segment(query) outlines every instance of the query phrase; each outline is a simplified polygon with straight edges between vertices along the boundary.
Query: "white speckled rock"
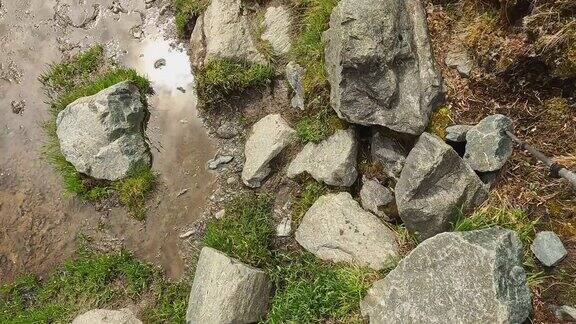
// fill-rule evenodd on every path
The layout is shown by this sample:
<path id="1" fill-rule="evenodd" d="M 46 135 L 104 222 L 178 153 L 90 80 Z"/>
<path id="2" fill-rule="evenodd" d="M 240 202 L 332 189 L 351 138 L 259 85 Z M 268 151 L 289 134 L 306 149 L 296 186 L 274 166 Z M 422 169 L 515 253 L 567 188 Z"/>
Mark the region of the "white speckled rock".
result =
<path id="1" fill-rule="evenodd" d="M 446 140 L 454 142 L 466 142 L 466 135 L 469 130 L 473 128 L 473 126 L 467 125 L 453 125 L 446 128 Z"/>
<path id="2" fill-rule="evenodd" d="M 290 10 L 284 6 L 272 6 L 266 9 L 263 25 L 262 39 L 269 42 L 276 53 L 281 54 L 286 54 L 290 51 L 291 45 L 291 17 Z"/>
<path id="3" fill-rule="evenodd" d="M 292 178 L 306 172 L 318 181 L 334 186 L 350 186 L 356 181 L 357 173 L 356 162 L 358 146 L 355 133 L 352 129 L 346 130 L 338 130 L 331 136 L 327 139 L 317 144 L 309 142 L 287 167 L 287 177 Z"/>
<path id="4" fill-rule="evenodd" d="M 267 313 L 271 286 L 268 275 L 260 269 L 253 268 L 225 255 L 224 253 L 208 247 L 204 247 L 200 254 L 190 294 L 186 318 L 187 323 L 194 324 L 241 323 L 254 323 L 262 320 Z"/>
<path id="5" fill-rule="evenodd" d="M 253 188 L 260 187 L 262 181 L 270 172 L 269 162 L 275 157 L 288 145 L 296 140 L 296 133 L 279 114 L 272 114 L 263 118 L 254 124 L 245 145 L 245 161 L 242 173 L 242 179 L 245 185 Z"/>
<path id="6" fill-rule="evenodd" d="M 135 317 L 131 310 L 127 308 L 117 310 L 95 309 L 82 314 L 77 316 L 72 322 L 72 324 L 142 324 L 142 321 Z"/>
<path id="7" fill-rule="evenodd" d="M 531 246 L 531 250 L 539 261 L 546 266 L 550 267 L 558 264 L 561 260 L 567 256 L 567 251 L 564 246 L 560 239 L 554 232 L 548 231 L 538 232 Z"/>
<path id="8" fill-rule="evenodd" d="M 367 266 L 377 270 L 385 269 L 391 266 L 397 261 L 399 248 L 396 239 L 396 234 L 387 227 L 374 215 L 363 210 L 347 191 L 336 194 L 328 194 L 320 197 L 306 213 L 295 234 L 295 238 L 301 246 L 321 259 L 337 262 L 344 262 Z"/>
<path id="9" fill-rule="evenodd" d="M 531 294 L 526 282 L 526 275 L 522 265 L 522 246 L 515 232 L 497 227 L 478 231 L 441 233 L 421 243 L 409 254 L 383 279 L 374 284 L 361 304 L 362 315 L 369 317 L 371 323 L 377 324 L 400 323 L 523 323 L 531 312 Z"/>
<path id="10" fill-rule="evenodd" d="M 59 113 L 56 121 L 57 127 L 57 133 L 62 153 L 77 171 L 97 179 L 104 179 L 114 181 L 126 177 L 132 169 L 138 165 L 150 165 L 151 157 L 148 146 L 144 137 L 144 122 L 146 118 L 146 111 L 141 101 L 139 89 L 130 82 L 122 82 L 103 90 L 92 96 L 80 98 L 70 104 Z"/>
<path id="11" fill-rule="evenodd" d="M 493 171 L 499 170 L 504 164 L 512 153 L 513 147 L 513 142 L 503 131 L 511 129 L 512 121 L 507 116 L 497 114 L 486 117 L 466 133 L 466 143 L 464 159 L 470 166 L 474 170 L 482 172 Z"/>

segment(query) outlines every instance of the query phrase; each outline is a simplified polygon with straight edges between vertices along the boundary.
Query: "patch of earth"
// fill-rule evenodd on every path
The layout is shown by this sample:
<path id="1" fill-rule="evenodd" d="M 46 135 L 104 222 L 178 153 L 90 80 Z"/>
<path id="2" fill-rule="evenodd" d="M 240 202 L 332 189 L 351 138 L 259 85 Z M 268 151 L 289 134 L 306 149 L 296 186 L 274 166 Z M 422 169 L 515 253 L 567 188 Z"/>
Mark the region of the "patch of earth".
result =
<path id="1" fill-rule="evenodd" d="M 4 1 L 0 10 L 0 51 L 5 54 L 0 59 L 0 193 L 0 281 L 9 280 L 22 272 L 31 272 L 42 276 L 75 252 L 77 236 L 81 234 L 92 238 L 95 245 L 104 249 L 121 246 L 133 251 L 138 257 L 164 267 L 171 278 L 178 278 L 184 275 L 193 246 L 179 236 L 194 226 L 203 215 L 205 204 L 215 186 L 214 175 L 206 169 L 205 163 L 215 155 L 215 145 L 197 115 L 193 76 L 188 61 L 187 48 L 174 39 L 170 14 L 165 10 L 168 0 L 158 0 L 149 6 L 142 0 L 123 2 L 108 0 L 92 0 L 81 3 L 69 0 L 46 1 L 40 0 Z M 40 126 L 48 117 L 44 94 L 37 78 L 50 63 L 60 61 L 95 44 L 105 44 L 107 56 L 121 64 L 135 69 L 150 79 L 156 92 L 149 100 L 151 115 L 147 131 L 154 159 L 153 169 L 159 173 L 160 185 L 148 204 L 149 209 L 146 222 L 140 222 L 132 218 L 124 208 L 105 202 L 94 205 L 82 202 L 75 198 L 64 195 L 60 177 L 40 156 L 45 136 Z M 26 109 L 17 114 L 12 112 L 11 101 L 26 101 Z M 167 64 L 155 69 L 155 61 L 164 58 Z"/>

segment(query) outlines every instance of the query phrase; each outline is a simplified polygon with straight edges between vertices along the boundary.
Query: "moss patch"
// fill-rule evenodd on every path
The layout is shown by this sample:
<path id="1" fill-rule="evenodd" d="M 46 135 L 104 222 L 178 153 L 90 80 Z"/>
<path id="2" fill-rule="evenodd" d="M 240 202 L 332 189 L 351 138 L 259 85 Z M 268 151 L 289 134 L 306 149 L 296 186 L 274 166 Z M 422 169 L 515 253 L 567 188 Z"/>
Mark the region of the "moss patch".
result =
<path id="1" fill-rule="evenodd" d="M 51 117 L 43 126 L 47 136 L 47 140 L 42 150 L 43 156 L 62 176 L 65 190 L 69 193 L 75 195 L 84 200 L 95 201 L 112 196 L 118 193 L 121 202 L 128 206 L 137 218 L 143 218 L 143 208 L 146 196 L 151 191 L 154 177 L 149 167 L 140 167 L 135 169 L 129 177 L 118 182 L 113 182 L 93 179 L 77 172 L 73 165 L 67 161 L 61 151 L 56 132 L 56 119 L 60 111 L 79 98 L 93 95 L 111 86 L 123 81 L 131 81 L 139 88 L 142 102 L 147 108 L 146 95 L 152 93 L 149 80 L 141 76 L 135 70 L 116 67 L 108 68 L 105 61 L 105 54 L 102 46 L 98 45 L 65 62 L 51 65 L 48 70 L 39 78 L 49 98 L 50 112 Z M 147 172 L 147 177 L 142 176 Z"/>
<path id="2" fill-rule="evenodd" d="M 274 69 L 269 66 L 254 64 L 226 59 L 211 59 L 197 74 L 197 90 L 199 98 L 207 108 L 211 108 L 228 100 L 231 96 L 240 94 L 251 88 L 259 88 L 264 87 L 269 84 L 275 75 Z"/>
<path id="3" fill-rule="evenodd" d="M 31 275 L 22 275 L 13 282 L 0 285 L 0 323 L 53 323 L 70 322 L 73 317 L 82 312 L 95 308 L 113 307 L 130 302 L 136 303 L 147 297 L 149 306 L 145 309 L 143 319 L 158 322 L 184 322 L 187 297 L 189 287 L 183 284 L 167 282 L 159 271 L 155 270 L 151 265 L 137 260 L 131 253 L 124 251 L 101 254 L 95 253 L 82 248 L 76 257 L 71 259 L 44 280 Z"/>
<path id="4" fill-rule="evenodd" d="M 446 129 L 452 121 L 452 112 L 450 108 L 446 106 L 441 106 L 432 114 L 429 125 L 428 124 L 427 132 L 434 134 L 443 139 L 445 139 L 447 134 Z"/>

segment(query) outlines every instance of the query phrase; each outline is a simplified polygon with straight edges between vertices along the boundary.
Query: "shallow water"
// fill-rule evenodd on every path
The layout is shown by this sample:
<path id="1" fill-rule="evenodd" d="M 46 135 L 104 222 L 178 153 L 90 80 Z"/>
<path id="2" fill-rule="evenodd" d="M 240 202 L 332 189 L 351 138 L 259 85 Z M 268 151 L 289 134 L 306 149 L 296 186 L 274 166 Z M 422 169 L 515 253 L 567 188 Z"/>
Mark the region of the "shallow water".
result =
<path id="1" fill-rule="evenodd" d="M 194 79 L 189 65 L 185 46 L 165 37 L 164 27 L 169 23 L 160 17 L 157 7 L 145 8 L 144 1 L 80 0 L 53 1 L 37 0 L 3 1 L 0 10 L 0 114 L 0 282 L 26 270 L 42 275 L 75 251 L 75 239 L 81 232 L 93 238 L 99 246 L 114 246 L 123 245 L 145 259 L 165 267 L 171 277 L 183 275 L 186 255 L 182 240 L 177 236 L 190 227 L 201 216 L 204 205 L 214 186 L 214 177 L 205 169 L 205 162 L 213 156 L 214 144 L 208 136 L 196 112 L 196 97 L 193 90 Z M 160 175 L 160 187 L 150 203 L 151 207 L 146 222 L 139 222 L 131 218 L 123 207 L 97 208 L 63 195 L 60 177 L 41 158 L 41 149 L 44 136 L 39 125 L 47 118 L 45 98 L 37 78 L 49 62 L 57 62 L 67 55 L 98 43 L 105 44 L 108 52 L 114 59 L 148 76 L 151 80 L 156 93 L 149 98 L 151 117 L 147 132 L 154 157 L 154 168 Z M 19 108 L 23 99 L 25 107 L 19 114 L 13 113 L 12 102 Z M 161 58 L 166 60 L 166 66 L 155 68 L 155 62 Z"/>

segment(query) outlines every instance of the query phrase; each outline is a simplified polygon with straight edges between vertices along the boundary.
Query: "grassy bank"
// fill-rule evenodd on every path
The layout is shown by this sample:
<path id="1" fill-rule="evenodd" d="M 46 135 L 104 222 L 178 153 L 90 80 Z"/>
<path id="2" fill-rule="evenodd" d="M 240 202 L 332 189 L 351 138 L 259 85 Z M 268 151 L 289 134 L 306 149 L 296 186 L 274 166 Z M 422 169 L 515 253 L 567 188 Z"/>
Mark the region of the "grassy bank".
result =
<path id="1" fill-rule="evenodd" d="M 104 47 L 97 45 L 64 62 L 52 65 L 39 78 L 48 97 L 50 119 L 43 125 L 47 138 L 43 151 L 43 157 L 62 175 L 64 189 L 69 193 L 87 201 L 96 201 L 113 196 L 119 197 L 120 202 L 127 206 L 137 219 L 145 218 L 145 198 L 152 190 L 156 182 L 156 176 L 148 166 L 137 167 L 128 178 L 115 182 L 106 181 L 93 179 L 76 171 L 73 165 L 67 161 L 61 151 L 56 131 L 56 120 L 58 113 L 78 98 L 93 95 L 106 88 L 123 81 L 131 81 L 139 88 L 142 102 L 147 108 L 147 95 L 152 93 L 150 82 L 133 70 L 109 65 L 105 58 Z"/>
<path id="2" fill-rule="evenodd" d="M 175 283 L 167 281 L 161 272 L 151 265 L 138 260 L 130 253 L 125 251 L 106 253 L 93 253 L 82 247 L 75 257 L 67 261 L 52 274 L 43 279 L 30 275 L 22 275 L 12 282 L 0 284 L 0 323 L 69 323 L 77 314 L 96 308 L 115 308 L 142 303 L 146 305 L 139 316 L 144 322 L 163 323 L 184 323 L 189 286 L 184 283 Z"/>

